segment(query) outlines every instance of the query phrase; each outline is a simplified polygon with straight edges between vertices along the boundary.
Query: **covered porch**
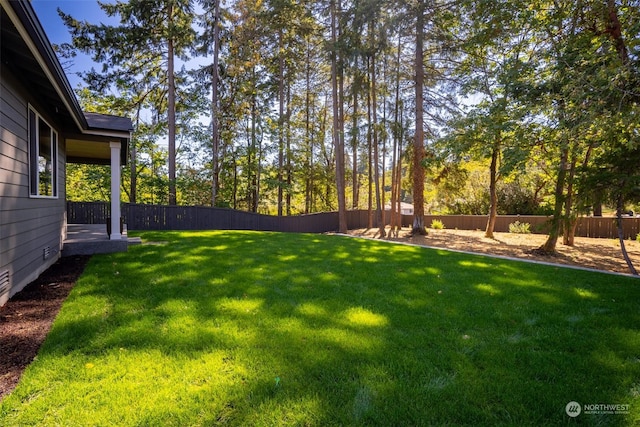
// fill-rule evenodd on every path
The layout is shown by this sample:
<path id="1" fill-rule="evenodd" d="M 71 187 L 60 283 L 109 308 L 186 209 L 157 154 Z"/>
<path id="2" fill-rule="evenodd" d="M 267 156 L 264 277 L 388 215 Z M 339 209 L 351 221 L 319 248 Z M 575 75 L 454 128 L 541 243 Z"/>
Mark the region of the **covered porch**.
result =
<path id="1" fill-rule="evenodd" d="M 62 252 L 62 256 L 83 255 L 127 251 L 128 245 L 134 243 L 139 243 L 139 239 L 129 239 L 126 232 L 121 226 L 121 219 L 120 203 L 121 167 L 127 163 L 128 145 L 132 129 L 132 121 L 127 118 L 95 113 L 89 113 L 83 112 L 88 127 L 81 134 L 65 134 L 67 163 L 109 165 L 111 173 L 110 186 L 110 201 L 109 224 L 68 224 L 65 219 L 65 227 Z"/>
<path id="2" fill-rule="evenodd" d="M 118 233 L 121 237 L 118 239 L 111 239 L 107 232 L 107 224 L 67 224 L 66 229 L 66 238 L 63 243 L 62 256 L 65 257 L 79 255 L 88 255 L 119 252 L 127 251 L 129 245 L 142 243 L 140 238 L 128 238 L 126 227 L 122 233 Z"/>

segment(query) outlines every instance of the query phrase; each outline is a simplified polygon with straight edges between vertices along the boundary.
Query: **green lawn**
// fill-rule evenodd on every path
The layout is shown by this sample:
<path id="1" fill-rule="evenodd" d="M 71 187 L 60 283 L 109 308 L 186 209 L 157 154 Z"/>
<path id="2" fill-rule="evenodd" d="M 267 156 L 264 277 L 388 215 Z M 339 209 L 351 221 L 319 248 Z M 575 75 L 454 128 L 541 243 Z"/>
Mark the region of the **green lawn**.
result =
<path id="1" fill-rule="evenodd" d="M 128 253 L 94 256 L 61 311 L 35 362 L 28 368 L 17 389 L 0 403 L 0 426 L 45 425 L 55 426 L 364 425 L 636 425 L 640 420 L 640 281 L 629 278 L 336 236 L 241 232 L 144 232 L 143 241 L 155 243 L 130 248 Z M 629 405 L 628 414 L 583 414 L 570 419 L 564 408 L 572 400 L 594 410 L 593 404 Z"/>

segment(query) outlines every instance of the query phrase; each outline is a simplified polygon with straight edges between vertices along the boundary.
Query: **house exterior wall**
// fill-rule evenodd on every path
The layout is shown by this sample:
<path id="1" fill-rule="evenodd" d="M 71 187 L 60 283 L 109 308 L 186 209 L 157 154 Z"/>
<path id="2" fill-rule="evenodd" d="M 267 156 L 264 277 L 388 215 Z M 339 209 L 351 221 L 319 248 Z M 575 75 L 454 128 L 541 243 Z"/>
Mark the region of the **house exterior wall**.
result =
<path id="1" fill-rule="evenodd" d="M 18 83 L 5 67 L 0 67 L 0 306 L 29 283 L 34 280 L 60 257 L 61 249 L 65 227 L 65 168 L 66 162 L 64 138 L 55 121 L 28 91 Z M 28 109 L 30 104 L 58 133 L 58 177 L 57 181 L 58 193 L 57 198 L 30 198 L 29 178 Z"/>

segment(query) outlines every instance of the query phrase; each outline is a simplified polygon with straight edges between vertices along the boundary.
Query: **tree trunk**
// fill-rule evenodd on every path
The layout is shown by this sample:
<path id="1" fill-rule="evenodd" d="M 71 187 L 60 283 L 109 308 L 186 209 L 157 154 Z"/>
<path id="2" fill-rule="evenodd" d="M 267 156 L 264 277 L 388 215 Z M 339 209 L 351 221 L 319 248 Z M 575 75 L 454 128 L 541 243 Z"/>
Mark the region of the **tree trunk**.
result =
<path id="1" fill-rule="evenodd" d="M 308 172 L 305 181 L 305 214 L 310 213 L 312 208 L 313 170 L 313 159 L 314 151 L 311 127 L 311 86 L 310 82 L 311 66 L 310 62 L 311 58 L 310 54 L 311 50 L 309 41 L 307 39 L 307 48 L 305 78 L 305 137 L 307 148 L 307 157 L 305 170 Z"/>
<path id="2" fill-rule="evenodd" d="M 396 188 L 396 199 L 392 202 L 396 204 L 396 236 L 397 238 L 402 226 L 402 152 L 403 132 L 401 132 L 398 142 L 398 156 L 396 168 L 396 181 L 394 184 Z"/>
<path id="3" fill-rule="evenodd" d="M 368 180 L 367 185 L 368 190 L 367 205 L 368 221 L 367 228 L 369 229 L 373 228 L 374 213 L 373 208 L 373 200 L 374 196 L 373 189 L 373 174 L 374 176 L 373 167 L 373 138 L 372 117 L 371 94 L 370 89 L 367 93 L 367 135 L 368 169 L 367 176 Z M 370 58 L 367 58 L 367 68 L 370 68 Z"/>
<path id="4" fill-rule="evenodd" d="M 258 212 L 259 210 L 260 191 L 261 181 L 261 175 L 262 153 L 262 137 L 259 132 L 256 135 L 256 164 L 254 192 L 254 199 L 255 207 L 254 212 Z M 258 139 L 258 134 L 260 136 Z"/>
<path id="5" fill-rule="evenodd" d="M 218 110 L 218 86 L 219 78 L 218 69 L 219 65 L 220 11 L 220 0 L 216 0 L 214 16 L 214 28 L 213 35 L 214 39 L 213 56 L 212 87 L 212 115 L 211 119 L 212 125 L 212 192 L 211 206 L 216 206 L 219 183 L 219 147 Z"/>
<path id="6" fill-rule="evenodd" d="M 359 185 L 358 162 L 358 140 L 359 136 L 358 119 L 359 112 L 358 111 L 358 101 L 359 85 L 356 83 L 353 84 L 353 106 L 352 129 L 352 185 L 353 189 L 352 198 L 352 209 L 357 209 L 359 204 Z M 358 62 L 358 55 L 356 55 L 354 60 L 356 61 L 355 67 L 357 70 Z"/>
<path id="7" fill-rule="evenodd" d="M 284 124 L 285 120 L 284 115 L 284 73 L 283 38 L 282 29 L 280 29 L 278 33 L 278 54 L 279 62 L 278 85 L 279 112 L 278 127 L 278 159 L 277 182 L 278 187 L 277 192 L 277 216 L 283 216 L 283 178 L 284 156 Z"/>
<path id="8" fill-rule="evenodd" d="M 629 56 L 622 32 L 622 27 L 618 17 L 618 10 L 615 0 L 607 0 L 607 15 L 608 19 L 607 26 L 607 32 L 613 41 L 617 51 L 618 56 L 622 63 L 626 65 L 629 64 Z"/>
<path id="9" fill-rule="evenodd" d="M 396 201 L 397 197 L 396 190 L 396 176 L 397 170 L 396 166 L 397 160 L 397 140 L 394 134 L 393 138 L 391 166 L 391 185 L 390 208 L 390 231 L 391 235 L 395 236 L 395 229 L 397 220 L 396 207 Z"/>
<path id="10" fill-rule="evenodd" d="M 248 160 L 250 173 L 248 179 L 248 196 L 250 203 L 250 212 L 258 212 L 258 181 L 257 177 L 259 165 L 257 147 L 257 107 L 256 92 L 254 87 L 254 92 L 251 103 L 251 124 L 250 147 L 249 149 L 251 154 Z M 255 76 L 255 68 L 253 72 Z"/>
<path id="11" fill-rule="evenodd" d="M 575 230 L 577 223 L 577 217 L 573 207 L 573 183 L 575 175 L 575 170 L 577 161 L 575 152 L 576 148 L 574 146 L 573 150 L 569 173 L 567 181 L 567 188 L 565 200 L 565 210 L 563 232 L 563 244 L 567 246 L 574 246 L 575 238 Z"/>
<path id="12" fill-rule="evenodd" d="M 381 200 L 380 182 L 379 159 L 378 134 L 377 129 L 377 104 L 376 81 L 376 69 L 375 65 L 376 59 L 375 50 L 374 29 L 373 20 L 370 24 L 371 50 L 370 71 L 370 83 L 372 120 L 370 124 L 373 136 L 373 160 L 375 187 L 376 209 L 376 219 L 379 231 L 379 237 L 382 238 L 386 237 L 385 227 L 383 215 L 383 208 Z"/>
<path id="13" fill-rule="evenodd" d="M 130 194 L 129 201 L 133 204 L 137 203 L 137 150 L 136 143 L 137 141 L 132 139 L 130 146 L 131 147 L 130 152 L 131 161 L 130 168 L 131 172 L 130 185 Z M 140 118 L 141 104 L 138 103 L 136 113 L 136 129 L 138 129 Z"/>
<path id="14" fill-rule="evenodd" d="M 238 168 L 237 159 L 235 153 L 233 155 L 233 189 L 232 194 L 233 208 L 234 210 L 238 208 L 237 204 L 238 182 Z"/>
<path id="15" fill-rule="evenodd" d="M 593 216 L 596 217 L 601 217 L 603 216 L 602 211 L 602 204 L 600 203 L 595 203 L 593 207 Z"/>
<path id="16" fill-rule="evenodd" d="M 494 237 L 494 231 L 497 214 L 497 204 L 498 200 L 497 195 L 497 165 L 500 148 L 500 143 L 498 140 L 493 146 L 491 163 L 490 168 L 490 207 L 489 216 L 485 232 L 485 237 L 493 239 Z"/>
<path id="17" fill-rule="evenodd" d="M 381 175 L 381 215 L 383 226 L 386 226 L 387 222 L 386 213 L 386 184 L 387 140 L 388 133 L 385 130 L 382 134 L 382 142 Z M 382 122 L 386 128 L 387 120 L 387 106 L 386 91 L 383 91 L 382 98 L 382 109 L 383 115 Z M 387 82 L 387 62 L 386 59 L 383 63 L 383 82 Z"/>
<path id="18" fill-rule="evenodd" d="M 402 169 L 401 165 L 402 143 L 402 125 L 400 115 L 400 87 L 401 75 L 400 71 L 401 57 L 401 32 L 398 32 L 398 39 L 396 61 L 396 76 L 393 131 L 392 188 L 391 205 L 391 228 L 393 236 L 397 238 L 402 224 L 400 192 L 401 188 L 401 175 Z"/>
<path id="19" fill-rule="evenodd" d="M 558 238 L 562 231 L 562 213 L 564 202 L 564 187 L 566 179 L 568 155 L 568 147 L 564 142 L 561 151 L 561 158 L 555 190 L 555 201 L 553 217 L 552 216 L 550 232 L 547 239 L 543 245 L 539 249 L 539 251 L 549 254 L 554 253 Z"/>
<path id="20" fill-rule="evenodd" d="M 617 200 L 617 226 L 618 236 L 623 257 L 632 275 L 638 276 L 638 274 L 627 252 L 624 240 L 623 228 L 622 223 L 622 216 L 624 204 L 622 192 L 621 192 Z M 622 184 L 620 187 L 623 188 Z"/>
<path id="21" fill-rule="evenodd" d="M 129 202 L 135 205 L 137 197 L 137 159 L 136 161 L 137 154 L 136 145 L 136 141 L 132 139 L 130 143 L 130 173 L 131 171 L 130 183 Z"/>
<path id="22" fill-rule="evenodd" d="M 338 90 L 338 27 L 337 16 L 340 6 L 336 4 L 336 0 L 331 0 L 330 4 L 332 49 L 331 54 L 331 74 L 333 101 L 333 142 L 335 147 L 336 177 L 336 184 L 338 203 L 338 230 L 341 234 L 347 232 L 345 186 L 344 145 L 342 127 L 342 120 L 340 104 L 341 100 L 340 94 Z"/>
<path id="23" fill-rule="evenodd" d="M 168 64 L 167 68 L 168 86 L 168 110 L 167 114 L 168 126 L 168 167 L 169 189 L 169 205 L 177 205 L 176 178 L 176 106 L 175 108 L 176 94 L 174 68 L 174 39 L 170 36 L 167 42 L 167 52 Z M 171 24 L 173 17 L 173 7 L 170 2 L 168 12 L 168 20 Z"/>
<path id="24" fill-rule="evenodd" d="M 426 235 L 427 233 L 424 223 L 424 182 L 425 176 L 423 162 L 425 156 L 424 139 L 424 114 L 423 107 L 424 65 L 423 36 L 424 38 L 424 1 L 418 1 L 416 25 L 415 81 L 416 109 L 415 120 L 416 126 L 413 155 L 413 192 L 414 214 L 412 232 L 414 234 Z"/>
<path id="25" fill-rule="evenodd" d="M 287 86 L 286 111 L 285 115 L 286 123 L 285 127 L 286 135 L 286 145 L 285 149 L 286 163 L 286 194 L 285 198 L 286 210 L 286 215 L 291 216 L 291 199 L 293 176 L 292 160 L 291 137 L 291 84 L 287 81 Z"/>

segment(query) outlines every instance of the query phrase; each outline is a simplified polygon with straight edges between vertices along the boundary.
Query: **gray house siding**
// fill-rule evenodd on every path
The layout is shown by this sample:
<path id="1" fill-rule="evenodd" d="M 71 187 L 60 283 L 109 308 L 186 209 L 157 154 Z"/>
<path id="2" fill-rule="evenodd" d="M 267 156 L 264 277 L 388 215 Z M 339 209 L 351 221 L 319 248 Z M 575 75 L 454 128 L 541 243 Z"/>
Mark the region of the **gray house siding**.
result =
<path id="1" fill-rule="evenodd" d="M 4 304 L 8 299 L 37 277 L 59 258 L 65 225 L 65 149 L 63 136 L 52 119 L 36 100 L 31 98 L 28 94 L 7 71 L 5 67 L 0 67 L 0 250 L 0 306 Z M 28 109 L 30 104 L 58 133 L 58 177 L 57 181 L 58 193 L 57 198 L 34 198 L 29 196 L 29 172 Z"/>

